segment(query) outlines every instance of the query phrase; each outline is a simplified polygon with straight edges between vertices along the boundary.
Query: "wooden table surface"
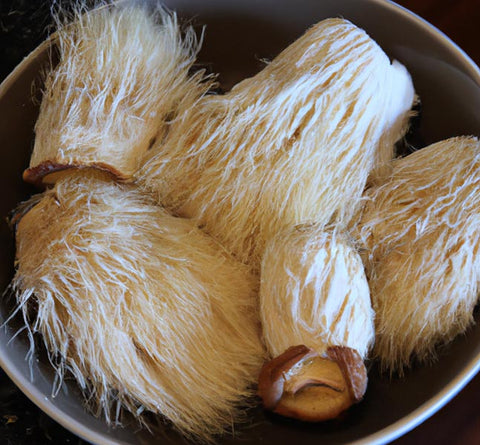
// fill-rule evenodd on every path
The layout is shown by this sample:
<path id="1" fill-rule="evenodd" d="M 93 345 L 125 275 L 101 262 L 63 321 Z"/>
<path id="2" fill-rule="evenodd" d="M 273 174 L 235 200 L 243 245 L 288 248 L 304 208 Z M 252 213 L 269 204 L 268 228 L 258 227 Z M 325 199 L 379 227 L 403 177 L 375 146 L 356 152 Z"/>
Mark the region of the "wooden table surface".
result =
<path id="1" fill-rule="evenodd" d="M 406 435 L 394 442 L 397 445 L 430 444 L 441 445 L 480 445 L 480 375 L 478 375 L 445 407 L 432 417 Z M 480 0 L 398 0 L 397 2 L 421 16 L 433 24 L 456 42 L 480 66 Z M 67 442 L 74 441 L 73 436 L 68 436 Z M 45 443 L 53 443 L 49 441 Z"/>
<path id="2" fill-rule="evenodd" d="M 416 445 L 420 444 L 449 445 L 480 445 L 480 373 L 446 406 L 432 417 L 406 435 L 394 442 L 395 445 Z M 456 43 L 480 66 L 480 0 L 397 0 L 396 2 L 419 15 L 437 27 Z"/>

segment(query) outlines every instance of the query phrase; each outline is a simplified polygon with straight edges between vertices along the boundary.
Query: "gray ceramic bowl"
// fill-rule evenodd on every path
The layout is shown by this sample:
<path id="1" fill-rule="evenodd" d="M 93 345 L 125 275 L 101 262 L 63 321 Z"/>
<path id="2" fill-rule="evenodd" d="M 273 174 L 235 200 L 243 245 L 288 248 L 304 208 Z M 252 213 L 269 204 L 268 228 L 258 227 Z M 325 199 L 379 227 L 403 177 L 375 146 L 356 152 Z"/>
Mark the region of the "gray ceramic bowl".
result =
<path id="1" fill-rule="evenodd" d="M 414 144 L 427 144 L 451 136 L 465 134 L 480 135 L 480 72 L 471 60 L 441 33 L 418 17 L 388 1 L 380 0 L 250 0 L 235 1 L 214 0 L 173 0 L 166 3 L 199 24 L 207 24 L 206 44 L 200 59 L 211 64 L 212 70 L 221 72 L 224 83 L 228 86 L 261 68 L 260 59 L 271 58 L 312 24 L 326 17 L 343 16 L 366 30 L 392 58 L 397 58 L 407 66 L 413 77 L 416 89 L 422 100 L 422 112 L 420 124 L 414 135 Z M 480 366 L 480 326 L 476 326 L 443 350 L 437 363 L 431 366 L 413 368 L 403 379 L 388 379 L 371 370 L 369 387 L 365 400 L 353 410 L 343 423 L 330 425 L 302 425 L 277 419 L 264 414 L 260 408 L 251 411 L 251 423 L 237 427 L 235 436 L 221 439 L 222 444 L 279 444 L 295 442 L 305 444 L 384 443 L 392 440 L 416 426 L 450 400 L 475 374 Z M 0 86 L 0 164 L 1 214 L 0 286 L 5 289 L 13 273 L 14 245 L 12 235 L 3 220 L 10 210 L 33 191 L 21 182 L 21 173 L 27 164 L 32 143 L 37 107 L 31 97 L 32 82 L 39 83 L 41 67 L 48 58 L 45 45 L 32 53 Z M 104 423 L 85 412 L 74 385 L 64 385 L 56 396 L 52 398 L 53 374 L 42 356 L 33 359 L 31 371 L 25 359 L 28 351 L 28 343 L 23 335 L 13 337 L 16 331 L 15 320 L 11 320 L 0 331 L 0 365 L 28 397 L 63 426 L 85 439 L 96 444 L 185 443 L 181 438 L 166 430 L 150 435 L 133 428 L 110 430 Z M 0 304 L 0 320 L 6 320 L 11 309 L 11 302 L 5 297 Z"/>

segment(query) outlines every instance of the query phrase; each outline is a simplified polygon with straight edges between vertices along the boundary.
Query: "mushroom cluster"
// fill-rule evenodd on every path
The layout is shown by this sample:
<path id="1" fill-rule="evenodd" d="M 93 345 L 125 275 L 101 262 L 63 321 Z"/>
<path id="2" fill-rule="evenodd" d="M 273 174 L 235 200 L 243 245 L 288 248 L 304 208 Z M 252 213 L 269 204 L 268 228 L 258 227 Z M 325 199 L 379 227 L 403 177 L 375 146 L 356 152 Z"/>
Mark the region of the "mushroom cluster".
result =
<path id="1" fill-rule="evenodd" d="M 390 59 L 366 33 L 345 19 L 327 19 L 313 26 L 258 73 L 224 94 L 210 94 L 215 78 L 193 68 L 199 48 L 193 29 L 181 30 L 176 16 L 161 7 L 128 0 L 88 11 L 79 9 L 72 20 L 57 29 L 58 64 L 48 73 L 35 132 L 35 146 L 24 179 L 47 189 L 16 209 L 16 271 L 12 285 L 31 338 L 39 332 L 59 376 L 72 373 L 85 395 L 85 400 L 110 423 L 118 422 L 121 407 L 144 423 L 143 411 L 161 415 L 184 435 L 208 441 L 242 418 L 242 409 L 257 391 L 266 409 L 308 422 L 333 419 L 362 399 L 367 387 L 366 360 L 378 358 L 389 371 L 402 371 L 414 358 L 428 360 L 437 345 L 464 331 L 471 322 L 478 291 L 478 228 L 476 208 L 480 143 L 474 138 L 453 138 L 396 160 L 395 143 L 405 136 L 416 97 L 410 75 L 403 65 Z"/>

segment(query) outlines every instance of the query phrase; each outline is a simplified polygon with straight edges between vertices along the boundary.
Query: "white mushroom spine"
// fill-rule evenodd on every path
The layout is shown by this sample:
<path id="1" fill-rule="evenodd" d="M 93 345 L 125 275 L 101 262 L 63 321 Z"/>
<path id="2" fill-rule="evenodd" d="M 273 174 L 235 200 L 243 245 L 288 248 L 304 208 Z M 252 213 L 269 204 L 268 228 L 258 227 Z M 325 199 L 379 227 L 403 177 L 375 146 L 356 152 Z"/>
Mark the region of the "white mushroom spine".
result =
<path id="1" fill-rule="evenodd" d="M 292 346 L 304 345 L 323 355 L 329 346 L 346 346 L 356 350 L 362 358 L 366 359 L 375 337 L 374 326 L 374 314 L 371 306 L 370 293 L 361 258 L 345 236 L 334 231 L 324 231 L 315 226 L 303 226 L 283 232 L 268 244 L 262 263 L 260 294 L 260 310 L 264 339 L 267 349 L 272 357 L 276 357 Z"/>

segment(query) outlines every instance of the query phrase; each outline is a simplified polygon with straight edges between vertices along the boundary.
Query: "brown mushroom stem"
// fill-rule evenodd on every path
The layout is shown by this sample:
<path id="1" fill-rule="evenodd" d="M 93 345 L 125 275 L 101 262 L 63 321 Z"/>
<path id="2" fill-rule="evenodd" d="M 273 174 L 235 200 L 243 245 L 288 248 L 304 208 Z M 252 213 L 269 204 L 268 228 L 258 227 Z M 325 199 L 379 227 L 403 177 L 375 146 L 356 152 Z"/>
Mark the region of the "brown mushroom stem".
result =
<path id="1" fill-rule="evenodd" d="M 367 387 L 367 372 L 363 361 L 358 352 L 351 348 L 343 346 L 330 346 L 322 356 L 314 350 L 303 345 L 297 345 L 290 348 L 264 365 L 259 376 L 258 391 L 265 408 L 281 415 L 305 421 L 314 422 L 329 420 L 336 418 L 350 407 L 362 399 Z"/>

